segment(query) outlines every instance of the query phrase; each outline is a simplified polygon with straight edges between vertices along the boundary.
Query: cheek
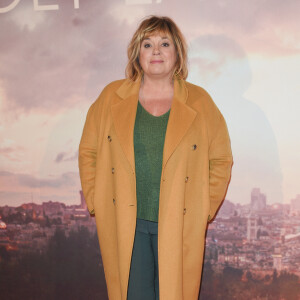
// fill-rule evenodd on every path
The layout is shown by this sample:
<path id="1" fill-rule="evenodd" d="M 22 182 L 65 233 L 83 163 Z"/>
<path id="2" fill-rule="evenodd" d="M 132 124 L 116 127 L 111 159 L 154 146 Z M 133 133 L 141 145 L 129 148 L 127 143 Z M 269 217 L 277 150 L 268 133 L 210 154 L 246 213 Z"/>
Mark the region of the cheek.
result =
<path id="1" fill-rule="evenodd" d="M 172 53 L 170 56 L 170 61 L 173 66 L 176 64 L 177 57 L 176 53 Z"/>
<path id="2" fill-rule="evenodd" d="M 175 49 L 174 49 L 168 53 L 169 58 L 170 62 L 175 65 L 177 59 L 177 55 Z"/>

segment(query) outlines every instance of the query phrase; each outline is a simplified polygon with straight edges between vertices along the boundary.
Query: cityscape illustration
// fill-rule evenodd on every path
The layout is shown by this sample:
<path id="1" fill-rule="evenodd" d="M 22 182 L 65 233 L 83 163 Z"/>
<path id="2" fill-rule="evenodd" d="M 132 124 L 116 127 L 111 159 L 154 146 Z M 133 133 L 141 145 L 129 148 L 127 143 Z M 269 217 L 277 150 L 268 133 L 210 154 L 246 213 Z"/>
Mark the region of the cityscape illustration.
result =
<path id="1" fill-rule="evenodd" d="M 208 227 L 207 231 L 202 288 L 205 293 L 205 285 L 209 284 L 206 280 L 214 280 L 208 276 L 212 270 L 216 274 L 220 274 L 226 270 L 238 270 L 238 280 L 242 282 L 263 278 L 265 283 L 271 284 L 280 274 L 289 274 L 289 283 L 294 282 L 293 299 L 299 299 L 300 257 L 300 194 L 288 204 L 268 204 L 266 195 L 261 192 L 259 188 L 253 188 L 251 192 L 250 203 L 242 205 L 225 200 L 216 218 Z M 0 266 L 1 279 L 8 275 L 3 272 L 3 264 L 8 268 L 20 263 L 24 264 L 22 258 L 32 254 L 36 257 L 49 256 L 52 250 L 61 243 L 61 253 L 65 251 L 60 240 L 65 242 L 77 233 L 82 232 L 77 244 L 73 249 L 81 251 L 79 248 L 86 247 L 89 243 L 90 247 L 80 253 L 83 257 L 75 259 L 83 259 L 87 256 L 94 255 L 90 265 L 99 268 L 95 272 L 100 273 L 94 278 L 96 291 L 88 299 L 106 299 L 105 281 L 96 231 L 95 220 L 88 212 L 82 191 L 79 190 L 80 204 L 67 206 L 63 203 L 49 201 L 41 204 L 25 203 L 18 207 L 0 206 Z M 64 295 L 59 292 L 56 285 L 54 290 L 46 293 L 53 296 L 37 297 L 28 296 L 31 299 L 78 299 L 72 295 Z M 242 296 L 230 299 L 285 299 L 285 296 L 270 296 L 260 297 Z M 206 295 L 200 299 L 227 299 Z M 102 277 L 102 293 L 97 284 Z M 8 288 L 1 286 L 0 294 Z M 29 267 L 27 276 L 31 272 Z M 65 263 L 63 258 L 60 263 Z"/>

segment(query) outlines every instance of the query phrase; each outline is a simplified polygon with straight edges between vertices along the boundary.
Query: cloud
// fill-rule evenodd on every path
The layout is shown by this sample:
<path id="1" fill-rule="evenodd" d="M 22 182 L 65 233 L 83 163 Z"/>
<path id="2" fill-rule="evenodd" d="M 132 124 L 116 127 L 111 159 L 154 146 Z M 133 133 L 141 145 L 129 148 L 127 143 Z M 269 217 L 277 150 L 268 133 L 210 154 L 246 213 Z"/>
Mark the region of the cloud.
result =
<path id="1" fill-rule="evenodd" d="M 21 1 L 13 11 L 1 15 L 0 28 L 1 39 L 0 50 L 1 55 L 0 74 L 1 86 L 6 95 L 3 109 L 20 113 L 38 111 L 54 112 L 79 104 L 84 101 L 93 102 L 105 84 L 115 79 L 123 78 L 127 59 L 126 54 L 127 45 L 138 23 L 144 16 L 157 13 L 172 16 L 184 33 L 191 38 L 205 34 L 225 34 L 254 52 L 278 55 L 289 55 L 300 51 L 298 14 L 299 1 L 289 0 L 244 1 L 232 0 L 191 1 L 187 4 L 183 1 L 162 0 L 160 4 L 152 0 L 152 4 L 126 5 L 126 1 L 104 1 L 93 0 L 86 2 L 80 2 L 80 8 L 75 10 L 72 1 L 59 1 L 59 11 L 33 11 L 32 2 Z"/>
<path id="2" fill-rule="evenodd" d="M 80 201 L 79 193 L 80 187 L 79 176 L 78 172 L 67 172 L 60 174 L 62 175 L 42 177 L 24 173 L 16 173 L 4 170 L 0 171 L 0 205 L 19 205 L 23 203 L 30 202 L 41 203 L 44 201 L 60 201 L 70 205 Z"/>
<path id="3" fill-rule="evenodd" d="M 17 177 L 20 184 L 31 188 L 39 188 L 46 187 L 59 188 L 63 186 L 70 186 L 75 184 L 74 177 L 74 173 L 69 172 L 61 175 L 61 177 L 52 179 L 43 179 L 37 178 L 31 175 L 23 174 L 18 174 Z"/>
<path id="4" fill-rule="evenodd" d="M 0 191 L 0 206 L 8 205 L 9 206 L 16 206 L 20 205 L 24 203 L 32 202 L 32 193 L 28 192 L 24 192 L 4 191 Z"/>
<path id="5" fill-rule="evenodd" d="M 0 171 L 0 182 L 7 183 L 2 186 L 8 186 L 7 182 L 13 183 L 9 186 L 21 186 L 35 189 L 36 188 L 54 188 L 54 189 L 63 187 L 66 188 L 72 186 L 76 186 L 78 178 L 78 173 L 72 172 L 68 172 L 64 173 L 60 176 L 55 178 L 40 178 L 29 174 L 21 173 L 15 173 L 7 171 Z"/>
<path id="6" fill-rule="evenodd" d="M 216 85 L 219 80 L 223 80 L 224 86 L 220 87 L 222 91 L 223 97 L 225 92 L 224 87 L 230 87 L 230 91 L 232 91 L 232 86 L 235 86 L 234 91 L 235 93 L 242 94 L 249 87 L 251 80 L 251 73 L 246 53 L 240 45 L 234 40 L 224 35 L 214 35 L 202 35 L 191 41 L 189 51 L 189 75 L 188 80 L 197 84 L 198 82 L 207 87 L 212 84 Z"/>
<path id="7" fill-rule="evenodd" d="M 283 1 L 281 0 L 266 0 L 262 1 L 258 0 L 249 1 L 229 0 L 219 0 L 189 1 L 189 3 L 182 1 L 174 1 L 168 0 L 162 2 L 161 9 L 162 13 L 167 12 L 168 15 L 172 16 L 184 33 L 189 37 L 194 38 L 200 35 L 207 34 L 223 34 L 230 37 L 240 43 L 250 51 L 257 54 L 266 55 L 292 55 L 300 52 L 300 27 L 298 14 L 300 7 L 300 2 L 292 0 Z"/>
<path id="8" fill-rule="evenodd" d="M 56 163 L 58 163 L 62 161 L 63 161 L 63 159 L 66 154 L 65 152 L 59 152 L 61 153 L 57 154 L 57 156 L 55 160 Z"/>
<path id="9" fill-rule="evenodd" d="M 58 193 L 51 193 L 39 195 L 33 192 L 24 192 L 4 191 L 0 191 L 0 207 L 3 206 L 7 205 L 11 207 L 14 207 L 19 206 L 25 203 L 31 203 L 42 204 L 43 202 L 54 201 L 61 202 L 65 204 L 70 205 L 79 204 L 80 202 L 80 197 L 79 192 L 75 192 L 70 198 L 70 196 L 62 195 Z"/>
<path id="10" fill-rule="evenodd" d="M 14 174 L 8 171 L 0 171 L 0 176 L 11 176 Z"/>
<path id="11" fill-rule="evenodd" d="M 108 12 L 111 16 L 116 21 L 123 26 L 126 24 L 128 25 L 132 25 L 136 26 L 136 22 L 143 17 L 144 17 L 145 13 L 145 7 L 140 5 L 125 5 L 124 7 L 124 3 L 119 3 L 114 5 L 110 8 Z M 138 3 L 141 4 L 148 4 L 146 3 Z"/>
<path id="12" fill-rule="evenodd" d="M 69 154 L 65 152 L 62 152 L 58 153 L 55 159 L 55 162 L 58 163 L 66 161 L 76 161 L 78 158 L 78 150 L 73 154 Z"/>
<path id="13" fill-rule="evenodd" d="M 15 141 L 9 139 L 5 139 L 1 142 L 0 151 L 0 158 L 1 156 L 10 161 L 15 162 L 20 162 L 24 156 L 24 147 L 17 145 Z"/>
<path id="14" fill-rule="evenodd" d="M 37 12 L 31 9 L 31 17 L 26 14 L 26 18 L 20 22 L 19 11 L 25 10 L 27 12 L 32 3 L 20 3 L 16 9 L 1 16 L 0 32 L 1 36 L 1 43 L 0 48 L 1 58 L 0 71 L 1 87 L 5 92 L 5 101 L 2 109 L 19 113 L 29 112 L 33 110 L 49 112 L 58 111 L 79 104 L 83 101 L 94 101 L 104 84 L 114 79 L 117 73 L 123 77 L 126 60 L 127 27 L 121 22 L 115 22 L 108 12 L 110 5 L 118 1 L 101 2 L 94 0 L 87 5 L 81 4 L 80 10 L 76 10 L 69 5 L 65 5 L 66 0 L 60 4 L 60 11 Z M 42 14 L 35 26 L 27 24 L 26 20 L 34 19 Z M 124 55 L 119 55 L 122 48 Z"/>

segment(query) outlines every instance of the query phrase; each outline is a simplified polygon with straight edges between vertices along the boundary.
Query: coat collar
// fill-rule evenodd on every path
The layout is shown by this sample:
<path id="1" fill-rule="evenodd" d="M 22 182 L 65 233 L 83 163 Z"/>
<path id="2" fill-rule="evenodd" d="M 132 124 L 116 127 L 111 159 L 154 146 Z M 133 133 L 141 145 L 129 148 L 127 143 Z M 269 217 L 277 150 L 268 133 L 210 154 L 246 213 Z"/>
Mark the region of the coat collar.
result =
<path id="1" fill-rule="evenodd" d="M 133 137 L 135 120 L 139 92 L 141 81 L 140 79 L 134 82 L 126 79 L 115 93 L 120 97 L 113 98 L 111 109 L 114 127 L 123 150 L 134 172 L 135 172 L 134 143 Z M 187 132 L 193 121 L 196 116 L 197 112 L 186 104 L 188 97 L 188 91 L 184 80 L 176 79 L 174 81 L 174 96 L 170 112 L 165 139 L 163 154 L 163 168 L 180 142 Z"/>
<path id="2" fill-rule="evenodd" d="M 122 84 L 117 90 L 116 92 L 119 97 L 123 99 L 125 99 L 131 96 L 132 95 L 137 95 L 138 98 L 138 96 L 141 83 L 141 79 L 140 78 L 135 81 L 133 81 L 126 79 Z M 181 102 L 186 103 L 186 102 L 188 95 L 188 91 L 184 80 L 178 79 L 176 78 L 174 81 L 174 98 L 178 98 L 176 99 Z"/>

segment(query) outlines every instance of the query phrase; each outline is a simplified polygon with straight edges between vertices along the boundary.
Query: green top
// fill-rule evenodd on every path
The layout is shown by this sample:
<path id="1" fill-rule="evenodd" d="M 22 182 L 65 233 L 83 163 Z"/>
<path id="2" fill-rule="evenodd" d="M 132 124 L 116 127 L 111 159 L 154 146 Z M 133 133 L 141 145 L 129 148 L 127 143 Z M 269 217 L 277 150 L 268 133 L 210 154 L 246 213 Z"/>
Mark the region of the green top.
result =
<path id="1" fill-rule="evenodd" d="M 138 100 L 137 112 L 136 115 L 134 131 L 134 149 L 135 157 L 136 179 L 137 203 L 137 218 L 158 222 L 159 199 L 161 174 L 162 170 L 162 165 L 163 151 L 165 136 L 170 110 L 161 116 L 154 116 L 145 110 Z"/>

